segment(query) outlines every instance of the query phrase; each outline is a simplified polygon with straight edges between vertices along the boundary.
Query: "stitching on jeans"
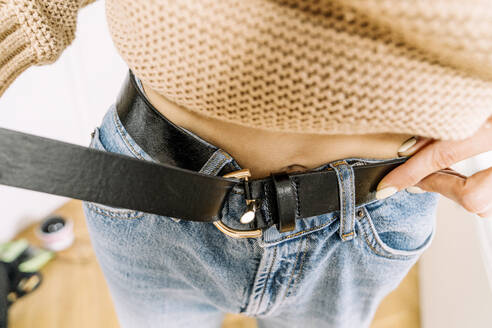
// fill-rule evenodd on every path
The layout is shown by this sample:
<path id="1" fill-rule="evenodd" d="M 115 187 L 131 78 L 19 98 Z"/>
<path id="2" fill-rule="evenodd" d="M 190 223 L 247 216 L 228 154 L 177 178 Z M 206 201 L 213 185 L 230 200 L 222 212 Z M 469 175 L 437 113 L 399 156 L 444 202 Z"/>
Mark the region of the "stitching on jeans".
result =
<path id="1" fill-rule="evenodd" d="M 277 247 L 275 247 L 274 250 L 273 258 L 268 271 L 263 288 L 262 293 L 258 302 L 258 305 L 255 312 L 258 313 L 259 309 L 261 305 L 262 300 L 264 296 L 265 292 L 272 269 L 277 255 Z"/>
<path id="2" fill-rule="evenodd" d="M 346 215 L 347 215 L 345 206 L 346 206 L 345 202 L 346 194 L 344 186 L 343 173 L 343 172 L 338 171 L 337 173 L 340 179 L 341 189 L 342 189 L 341 192 L 340 196 L 342 196 L 342 207 L 341 211 L 343 212 L 343 215 L 340 215 L 341 222 L 340 224 L 340 228 L 343 234 L 345 231 L 345 225 Z"/>
<path id="3" fill-rule="evenodd" d="M 344 189 L 343 181 L 343 172 L 338 172 L 337 169 L 337 174 L 341 181 L 342 187 L 342 206 L 344 214 L 340 224 L 342 233 L 342 237 L 345 241 L 345 238 L 354 235 L 355 225 L 355 220 L 351 220 L 350 227 L 351 232 L 347 233 L 343 233 L 345 229 L 345 222 L 348 212 L 355 215 L 355 213 L 352 213 L 352 208 L 348 211 L 345 210 L 345 197 L 346 193 Z M 353 168 L 345 162 L 347 161 L 338 161 L 332 165 L 337 166 L 345 164 L 345 169 L 348 169 L 351 176 L 354 177 Z M 354 178 L 348 181 L 351 184 L 349 193 L 353 204 L 355 202 L 354 189 L 355 189 L 354 182 Z"/>
<path id="4" fill-rule="evenodd" d="M 309 232 L 317 229 L 322 228 L 330 224 L 334 221 L 335 221 L 337 217 L 335 215 L 332 219 L 325 223 L 321 225 L 316 226 L 306 230 L 300 231 L 296 233 L 291 235 L 285 236 L 275 241 L 275 242 L 279 242 L 288 239 L 293 238 L 307 232 Z"/>
<path id="5" fill-rule="evenodd" d="M 301 262 L 301 264 L 293 286 L 292 285 L 292 290 L 294 290 L 298 283 L 300 279 L 300 277 L 303 271 L 303 268 L 305 261 L 307 253 L 307 250 L 308 240 L 306 237 L 305 242 L 305 243 L 303 255 Z"/>
<path id="6" fill-rule="evenodd" d="M 354 179 L 355 181 L 355 175 L 351 166 L 348 166 L 348 169 L 352 178 L 352 179 L 349 180 L 350 186 L 351 202 L 353 206 L 351 206 L 351 231 L 353 235 L 355 228 L 355 193 L 354 195 L 355 189 L 355 184 Z"/>
<path id="7" fill-rule="evenodd" d="M 292 271 L 288 281 L 287 287 L 281 301 L 279 302 L 282 302 L 286 299 L 290 286 L 292 282 L 292 279 L 296 270 L 296 267 L 298 262 L 299 254 L 301 253 L 302 245 L 302 241 L 305 240 L 301 238 L 296 256 L 296 257 Z"/>
<path id="8" fill-rule="evenodd" d="M 140 218 L 144 216 L 144 214 L 138 214 L 136 211 L 126 212 L 128 216 L 130 214 L 137 214 L 130 217 L 125 217 L 126 215 L 113 211 L 106 210 L 99 207 L 91 203 L 85 202 L 88 208 L 100 214 L 109 216 L 114 218 L 121 219 L 125 219 L 130 220 Z"/>
<path id="9" fill-rule="evenodd" d="M 339 161 L 335 162 L 334 164 L 331 165 L 336 166 L 337 166 L 345 163 L 343 162 L 345 161 Z"/>
<path id="10" fill-rule="evenodd" d="M 385 258 L 391 259 L 402 260 L 410 259 L 410 258 L 414 257 L 417 253 L 405 255 L 406 254 L 392 254 L 382 249 L 382 252 L 375 248 L 372 244 L 368 239 L 369 235 L 365 228 L 364 229 L 364 224 L 368 224 L 370 226 L 370 223 L 368 221 L 368 216 L 366 213 L 359 221 L 361 225 L 361 230 L 367 245 L 374 253 Z M 364 218 L 368 222 L 366 223 L 363 222 Z M 381 247 L 377 241 L 376 240 L 376 244 L 380 247 Z M 369 228 L 372 230 L 372 228 L 370 227 Z"/>
<path id="11" fill-rule="evenodd" d="M 336 173 L 340 180 L 340 184 L 339 185 L 340 189 L 339 194 L 342 199 L 341 198 L 342 203 L 342 207 L 340 211 L 340 229 L 343 234 L 344 230 L 344 223 L 346 215 L 345 206 L 345 192 L 343 182 L 343 174 L 344 173 L 340 172 L 337 168 Z M 343 164 L 343 163 L 344 162 L 340 161 L 332 165 L 337 166 Z"/>
<path id="12" fill-rule="evenodd" d="M 354 234 L 354 231 L 348 233 L 341 235 L 345 238 L 346 237 L 348 237 Z"/>
<path id="13" fill-rule="evenodd" d="M 130 142 L 125 135 L 125 134 L 122 129 L 122 128 L 119 123 L 117 117 L 116 110 L 114 110 L 113 113 L 114 114 L 113 117 L 115 123 L 118 131 L 125 144 L 129 147 L 129 149 L 134 155 L 143 160 L 145 160 L 134 148 L 130 143 Z"/>
<path id="14" fill-rule="evenodd" d="M 366 231 L 365 233 L 364 229 L 361 229 L 365 240 L 367 245 L 377 254 L 384 257 L 393 259 L 395 257 L 391 257 L 387 255 L 383 254 L 374 248 L 370 242 L 367 237 L 368 237 Z"/>
<path id="15" fill-rule="evenodd" d="M 219 149 L 224 156 L 228 158 L 226 159 L 232 159 L 232 158 L 228 153 L 221 149 Z"/>
<path id="16" fill-rule="evenodd" d="M 218 172 L 215 171 L 219 171 L 222 165 L 227 159 L 228 158 L 222 158 L 222 160 L 216 164 L 212 170 L 211 171 L 212 174 L 216 175 Z"/>
<path id="17" fill-rule="evenodd" d="M 377 246 L 384 252 L 394 257 L 409 257 L 417 254 L 427 248 L 423 245 L 431 240 L 427 240 L 416 249 L 412 250 L 402 250 L 394 249 L 386 244 L 382 241 L 376 228 L 374 224 L 371 216 L 365 207 L 366 215 L 362 218 L 366 220 L 366 225 L 368 225 L 370 233 L 372 234 L 372 238 Z M 433 230 L 432 234 L 435 232 Z M 360 221 L 363 219 L 359 220 Z"/>
<path id="18" fill-rule="evenodd" d="M 382 253 L 372 246 L 372 245 L 368 239 L 368 235 L 364 229 L 361 229 L 366 243 L 373 252 L 376 253 L 376 254 L 389 259 L 398 259 L 403 260 L 411 257 L 413 255 L 387 255 Z"/>

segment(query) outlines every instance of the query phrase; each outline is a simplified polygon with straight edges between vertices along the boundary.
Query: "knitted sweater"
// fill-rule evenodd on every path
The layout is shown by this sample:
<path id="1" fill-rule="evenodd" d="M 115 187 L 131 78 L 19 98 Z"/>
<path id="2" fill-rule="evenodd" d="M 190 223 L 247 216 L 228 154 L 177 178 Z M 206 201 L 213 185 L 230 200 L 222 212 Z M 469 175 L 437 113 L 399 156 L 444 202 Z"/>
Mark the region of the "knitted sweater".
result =
<path id="1" fill-rule="evenodd" d="M 492 0 L 207 0 L 106 0 L 106 18 L 112 38 L 119 53 L 138 78 L 172 102 L 204 115 L 246 126 L 288 132 L 328 134 L 407 133 L 441 139 L 458 140 L 472 135 L 492 113 Z M 40 65 L 54 62 L 74 38 L 78 10 L 94 0 L 0 0 L 0 95 L 19 74 L 31 65 Z"/>

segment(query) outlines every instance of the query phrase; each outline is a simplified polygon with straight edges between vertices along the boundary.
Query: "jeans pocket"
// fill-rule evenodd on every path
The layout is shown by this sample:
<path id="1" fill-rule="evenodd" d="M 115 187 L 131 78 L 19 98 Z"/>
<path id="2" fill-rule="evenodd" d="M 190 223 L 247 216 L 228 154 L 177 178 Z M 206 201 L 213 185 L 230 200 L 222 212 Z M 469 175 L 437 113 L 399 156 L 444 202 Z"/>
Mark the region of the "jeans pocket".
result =
<path id="1" fill-rule="evenodd" d="M 430 245 L 435 235 L 436 219 L 436 211 L 438 198 L 438 194 L 429 192 L 420 194 L 411 194 L 404 191 L 400 191 L 392 196 L 385 199 L 373 202 L 361 207 L 363 215 L 358 217 L 357 222 L 360 237 L 364 240 L 368 250 L 374 255 L 394 259 L 404 260 L 417 257 L 423 253 Z"/>
<path id="2" fill-rule="evenodd" d="M 141 219 L 153 215 L 149 213 L 144 212 L 130 209 L 120 208 L 98 203 L 95 202 L 83 201 L 83 205 L 88 211 L 87 213 L 91 212 L 95 214 L 100 217 L 104 217 L 108 219 L 121 219 L 130 220 Z M 92 136 L 89 148 L 93 148 L 99 150 L 109 152 L 113 152 L 123 154 L 135 158 L 139 158 L 131 152 L 126 153 L 122 153 L 116 150 L 109 146 L 104 145 L 100 137 L 100 127 L 96 127 Z M 180 222 L 180 219 L 167 216 L 163 218 L 169 219 L 175 222 Z M 138 159 L 142 160 L 141 158 Z"/>
<path id="3" fill-rule="evenodd" d="M 83 205 L 88 211 L 93 212 L 95 216 L 104 217 L 110 219 L 140 219 L 146 215 L 150 214 L 143 212 L 129 209 L 119 208 L 98 203 L 94 202 L 87 201 L 83 201 Z M 89 148 L 93 148 L 99 150 L 107 152 L 112 151 L 108 149 L 108 147 L 104 146 L 100 138 L 100 128 L 96 127 L 92 136 Z M 133 158 L 137 156 L 132 155 Z"/>

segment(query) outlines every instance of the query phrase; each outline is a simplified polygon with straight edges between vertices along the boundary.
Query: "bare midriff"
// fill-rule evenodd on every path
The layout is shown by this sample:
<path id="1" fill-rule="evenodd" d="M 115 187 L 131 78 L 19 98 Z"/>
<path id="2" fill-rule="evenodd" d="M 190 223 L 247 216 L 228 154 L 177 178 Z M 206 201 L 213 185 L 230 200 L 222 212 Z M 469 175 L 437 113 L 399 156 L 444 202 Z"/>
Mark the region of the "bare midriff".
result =
<path id="1" fill-rule="evenodd" d="M 397 157 L 397 151 L 402 144 L 413 135 L 407 134 L 386 133 L 345 135 L 339 134 L 330 135 L 283 132 L 271 131 L 247 127 L 213 118 L 208 117 L 179 106 L 169 101 L 164 97 L 147 86 L 143 83 L 144 90 L 148 99 L 157 110 L 173 123 L 194 133 L 210 143 L 222 149 L 231 155 L 242 168 L 248 168 L 251 172 L 253 179 L 265 177 L 274 172 L 311 169 L 332 161 L 339 159 L 354 157 L 385 159 Z"/>

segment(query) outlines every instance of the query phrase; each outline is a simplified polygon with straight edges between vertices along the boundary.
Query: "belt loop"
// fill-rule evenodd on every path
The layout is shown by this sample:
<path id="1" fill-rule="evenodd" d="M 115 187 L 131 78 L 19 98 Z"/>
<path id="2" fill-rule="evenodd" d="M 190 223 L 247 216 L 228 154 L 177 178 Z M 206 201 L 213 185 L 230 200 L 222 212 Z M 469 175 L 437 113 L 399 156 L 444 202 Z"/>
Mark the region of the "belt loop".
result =
<path id="1" fill-rule="evenodd" d="M 199 172 L 215 176 L 217 176 L 224 166 L 230 163 L 234 159 L 230 155 L 221 149 L 217 149 L 209 158 L 205 164 L 202 167 Z"/>
<path id="2" fill-rule="evenodd" d="M 355 230 L 355 197 L 354 174 L 353 169 L 345 160 L 341 160 L 334 163 L 329 164 L 331 168 L 333 168 L 336 173 L 338 182 L 338 192 L 340 204 L 340 228 L 339 233 L 342 241 L 352 240 L 356 235 Z"/>
<path id="3" fill-rule="evenodd" d="M 271 178 L 272 178 L 276 196 L 278 223 L 277 228 L 280 233 L 286 232 L 294 230 L 296 225 L 295 218 L 297 205 L 296 200 L 296 192 L 293 187 L 292 182 L 287 172 L 279 172 L 275 173 L 271 173 Z"/>

